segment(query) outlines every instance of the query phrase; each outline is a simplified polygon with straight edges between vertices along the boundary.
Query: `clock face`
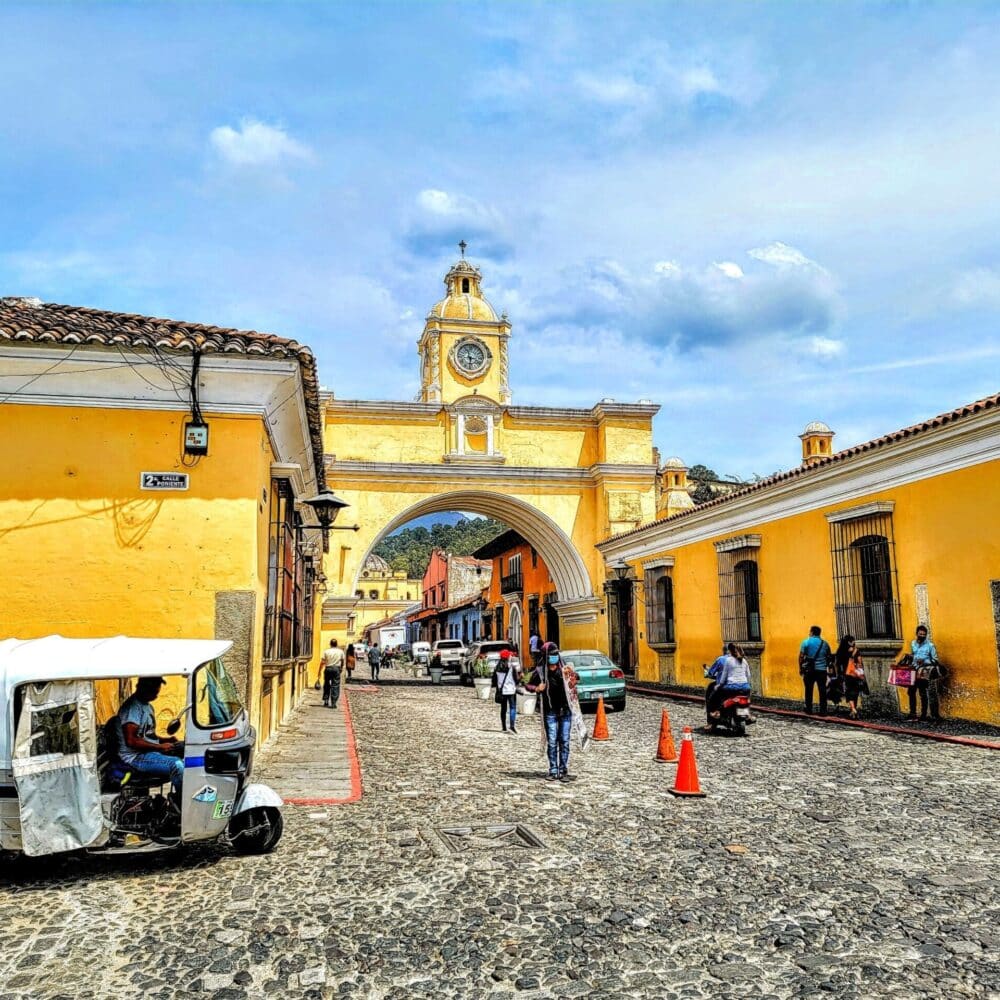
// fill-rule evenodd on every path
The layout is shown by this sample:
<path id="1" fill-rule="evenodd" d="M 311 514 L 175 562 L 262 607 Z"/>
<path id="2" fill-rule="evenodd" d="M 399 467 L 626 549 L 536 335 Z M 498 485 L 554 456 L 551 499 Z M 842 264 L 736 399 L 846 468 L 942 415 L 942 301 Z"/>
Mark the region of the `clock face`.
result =
<path id="1" fill-rule="evenodd" d="M 466 343 L 461 345 L 457 353 L 457 358 L 460 366 L 468 370 L 478 370 L 483 364 L 485 360 L 485 355 L 482 349 L 479 345 L 472 343 Z"/>
<path id="2" fill-rule="evenodd" d="M 452 361 L 456 368 L 463 374 L 467 376 L 476 376 L 482 374 L 487 367 L 491 359 L 489 351 L 482 343 L 475 339 L 468 339 L 460 342 L 453 348 Z"/>

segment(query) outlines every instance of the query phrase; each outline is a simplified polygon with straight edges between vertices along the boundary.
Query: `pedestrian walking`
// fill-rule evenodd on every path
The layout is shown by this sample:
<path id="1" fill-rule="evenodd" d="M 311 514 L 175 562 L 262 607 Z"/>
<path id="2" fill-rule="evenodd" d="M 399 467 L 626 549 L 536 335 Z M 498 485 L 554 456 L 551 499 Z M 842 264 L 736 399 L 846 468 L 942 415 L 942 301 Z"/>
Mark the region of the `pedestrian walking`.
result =
<path id="1" fill-rule="evenodd" d="M 908 720 L 916 720 L 916 707 L 918 694 L 920 702 L 920 721 L 927 721 L 929 707 L 931 717 L 935 722 L 940 720 L 940 707 L 937 687 L 943 673 L 934 643 L 929 639 L 927 626 L 918 625 L 915 634 L 915 639 L 911 641 L 910 664 L 914 671 L 914 683 L 907 688 L 908 702 Z"/>
<path id="2" fill-rule="evenodd" d="M 534 670 L 529 681 L 525 686 L 527 690 L 541 694 L 545 745 L 549 764 L 548 777 L 552 780 L 569 780 L 568 769 L 571 735 L 576 732 L 583 749 L 587 746 L 589 739 L 583 721 L 576 690 L 578 679 L 574 671 L 564 663 L 557 645 L 551 642 L 544 644 L 542 662 Z"/>
<path id="3" fill-rule="evenodd" d="M 842 680 L 844 696 L 848 706 L 851 719 L 859 719 L 862 694 L 867 693 L 867 684 L 862 656 L 853 637 L 847 634 L 841 640 L 835 655 L 834 660 L 837 676 Z"/>
<path id="4" fill-rule="evenodd" d="M 345 658 L 345 666 L 347 678 L 347 683 L 350 683 L 354 669 L 356 669 L 357 659 L 355 645 L 351 643 L 347 646 Z"/>
<path id="5" fill-rule="evenodd" d="M 496 690 L 495 699 L 500 708 L 500 719 L 503 731 L 517 735 L 516 722 L 517 715 L 516 704 L 517 687 L 522 678 L 522 671 L 518 660 L 509 649 L 502 649 L 499 654 L 500 660 L 494 672 L 494 678 Z"/>
<path id="6" fill-rule="evenodd" d="M 829 672 L 833 667 L 833 656 L 828 642 L 821 637 L 822 628 L 814 624 L 810 629 L 810 635 L 801 643 L 799 657 L 799 670 L 803 680 L 805 710 L 806 714 L 812 714 L 814 689 L 818 688 L 819 698 L 819 714 L 823 715 L 827 714 L 827 685 Z"/>
<path id="7" fill-rule="evenodd" d="M 339 700 L 341 684 L 341 674 L 345 659 L 344 651 L 339 647 L 336 639 L 331 639 L 329 648 L 322 654 L 321 661 L 324 675 L 323 698 L 324 707 L 336 708 Z"/>
<path id="8" fill-rule="evenodd" d="M 368 660 L 371 672 L 371 679 L 373 683 L 378 682 L 381 663 L 381 653 L 377 643 L 372 643 L 368 649 Z"/>

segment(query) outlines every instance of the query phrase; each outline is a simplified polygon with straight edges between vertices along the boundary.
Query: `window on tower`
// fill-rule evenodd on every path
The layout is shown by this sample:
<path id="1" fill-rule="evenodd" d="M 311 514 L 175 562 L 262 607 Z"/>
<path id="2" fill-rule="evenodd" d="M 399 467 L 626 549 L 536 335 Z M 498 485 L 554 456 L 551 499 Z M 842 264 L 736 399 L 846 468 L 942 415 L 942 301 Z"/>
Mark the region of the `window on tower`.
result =
<path id="1" fill-rule="evenodd" d="M 466 294 L 470 292 L 470 283 L 468 278 L 462 278 L 462 292 Z"/>

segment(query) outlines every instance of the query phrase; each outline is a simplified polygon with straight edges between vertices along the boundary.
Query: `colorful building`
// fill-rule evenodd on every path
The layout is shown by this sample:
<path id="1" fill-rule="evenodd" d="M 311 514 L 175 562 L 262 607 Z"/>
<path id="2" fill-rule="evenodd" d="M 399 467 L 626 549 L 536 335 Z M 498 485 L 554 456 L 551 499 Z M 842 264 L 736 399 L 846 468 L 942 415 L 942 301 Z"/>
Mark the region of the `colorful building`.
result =
<path id="1" fill-rule="evenodd" d="M 490 563 L 467 556 L 458 556 L 436 548 L 432 552 L 423 578 L 420 609 L 408 616 L 408 620 L 418 628 L 417 640 L 430 642 L 455 637 L 468 639 L 472 632 L 473 620 L 478 633 L 478 610 L 471 607 L 478 602 L 482 588 L 490 583 Z M 450 633 L 455 628 L 464 633 L 456 636 Z"/>
<path id="2" fill-rule="evenodd" d="M 345 637 L 347 642 L 362 638 L 373 625 L 401 613 L 408 613 L 414 604 L 421 599 L 422 581 L 409 578 L 406 570 L 393 570 L 383 558 L 373 553 L 367 558 L 359 576 L 352 615 L 348 619 Z"/>
<path id="3" fill-rule="evenodd" d="M 546 564 L 536 549 L 516 532 L 509 529 L 475 551 L 474 557 L 492 562 L 492 574 L 490 584 L 485 593 L 483 616 L 483 634 L 485 638 L 509 639 L 525 657 L 530 636 L 535 631 L 546 641 L 560 642 L 559 617 L 554 607 L 558 599 L 554 582 Z"/>
<path id="4" fill-rule="evenodd" d="M 417 347 L 420 360 L 420 389 L 416 402 L 390 402 L 323 397 L 327 476 L 332 489 L 351 505 L 350 521 L 360 527 L 355 536 L 337 538 L 325 564 L 330 587 L 324 605 L 324 638 L 345 638 L 356 604 L 363 564 L 380 539 L 420 515 L 457 510 L 494 516 L 533 544 L 552 574 L 553 611 L 558 617 L 564 642 L 583 647 L 603 647 L 607 641 L 602 615 L 605 566 L 594 545 L 602 539 L 656 518 L 658 470 L 652 443 L 652 420 L 659 407 L 649 402 L 623 403 L 607 398 L 589 408 L 515 405 L 507 354 L 513 326 L 505 313 L 498 314 L 484 296 L 481 272 L 462 256 L 445 274 L 446 295 L 429 310 Z"/>
<path id="5" fill-rule="evenodd" d="M 324 490 L 321 423 L 315 363 L 310 351 L 296 342 L 265 334 L 39 302 L 35 299 L 0 298 L 0 454 L 4 471 L 0 510 L 0 558 L 5 582 L 0 635 L 29 638 L 55 633 L 71 637 L 129 636 L 175 638 L 227 638 L 235 643 L 226 660 L 262 738 L 285 716 L 315 670 L 316 593 L 324 586 L 321 567 L 323 539 L 310 506 L 301 502 Z M 165 719 L 184 707 L 180 687 L 166 691 L 155 705 Z"/>
<path id="6" fill-rule="evenodd" d="M 723 641 L 738 641 L 749 655 L 757 690 L 768 697 L 801 698 L 798 649 L 812 624 L 819 624 L 833 646 L 847 632 L 856 638 L 865 658 L 874 701 L 898 712 L 897 691 L 887 685 L 889 665 L 907 650 L 917 624 L 926 624 L 950 675 L 942 697 L 943 714 L 997 724 L 1000 716 L 1000 396 L 994 396 L 835 454 L 831 429 L 822 423 L 810 424 L 802 435 L 802 465 L 717 499 L 613 537 L 597 546 L 608 564 L 608 639 L 614 658 L 640 679 L 700 688 L 703 664 L 715 659 Z"/>

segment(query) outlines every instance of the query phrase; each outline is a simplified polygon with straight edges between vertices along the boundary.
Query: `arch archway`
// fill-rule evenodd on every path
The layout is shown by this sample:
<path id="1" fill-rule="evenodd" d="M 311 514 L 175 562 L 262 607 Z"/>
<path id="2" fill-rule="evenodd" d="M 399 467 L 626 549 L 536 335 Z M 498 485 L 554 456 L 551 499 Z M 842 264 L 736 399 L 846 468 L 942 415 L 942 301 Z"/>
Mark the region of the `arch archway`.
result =
<path id="1" fill-rule="evenodd" d="M 467 511 L 491 517 L 502 522 L 522 535 L 538 552 L 548 567 L 556 587 L 559 604 L 594 599 L 589 576 L 583 560 L 563 530 L 543 512 L 516 498 L 487 491 L 470 490 L 447 492 L 419 501 L 397 515 L 375 536 L 360 562 L 362 566 L 369 555 L 382 539 L 415 518 L 430 514 L 451 511 Z M 357 576 L 352 591 L 358 588 Z"/>

